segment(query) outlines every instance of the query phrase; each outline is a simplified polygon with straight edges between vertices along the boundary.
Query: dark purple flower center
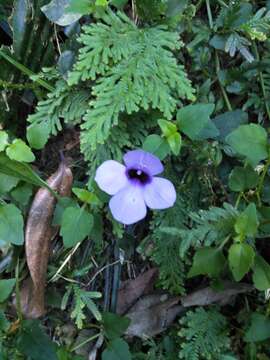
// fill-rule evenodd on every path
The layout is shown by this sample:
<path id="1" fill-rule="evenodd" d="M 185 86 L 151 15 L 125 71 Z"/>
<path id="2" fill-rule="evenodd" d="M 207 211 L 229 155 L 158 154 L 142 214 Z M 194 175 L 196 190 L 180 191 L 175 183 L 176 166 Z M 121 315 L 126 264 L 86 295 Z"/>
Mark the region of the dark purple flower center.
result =
<path id="1" fill-rule="evenodd" d="M 127 176 L 130 180 L 134 180 L 139 182 L 139 183 L 143 185 L 151 182 L 152 179 L 150 175 L 146 172 L 140 169 L 134 169 L 132 168 L 127 170 Z"/>

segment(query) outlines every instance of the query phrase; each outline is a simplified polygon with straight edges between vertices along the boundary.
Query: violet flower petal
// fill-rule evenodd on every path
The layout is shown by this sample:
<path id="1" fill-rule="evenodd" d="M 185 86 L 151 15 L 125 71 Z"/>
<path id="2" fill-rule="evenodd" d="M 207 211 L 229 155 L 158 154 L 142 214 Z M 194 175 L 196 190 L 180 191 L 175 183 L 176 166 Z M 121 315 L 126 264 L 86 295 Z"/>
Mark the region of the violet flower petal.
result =
<path id="1" fill-rule="evenodd" d="M 157 157 L 150 153 L 146 152 L 142 150 L 134 150 L 126 153 L 123 158 L 127 168 L 131 168 L 144 170 L 146 172 L 151 175 L 156 175 L 162 172 L 163 172 L 163 166 L 161 162 Z"/>
<path id="2" fill-rule="evenodd" d="M 143 195 L 147 206 L 151 209 L 165 209 L 173 206 L 176 200 L 176 192 L 173 184 L 169 180 L 162 178 L 154 177 L 151 183 L 147 185 L 143 188 Z"/>
<path id="3" fill-rule="evenodd" d="M 108 160 L 101 164 L 97 169 L 96 173 L 95 180 L 100 188 L 100 189 L 104 191 L 110 195 L 114 195 L 115 194 L 122 189 L 128 184 L 128 180 L 126 176 L 126 170 L 125 166 L 116 161 L 112 160 Z"/>
<path id="4" fill-rule="evenodd" d="M 109 206 L 113 216 L 116 220 L 124 224 L 129 225 L 137 222 L 142 219 L 146 216 L 147 211 L 142 192 L 142 190 L 139 186 L 130 185 L 121 190 L 115 195 L 110 199 Z"/>

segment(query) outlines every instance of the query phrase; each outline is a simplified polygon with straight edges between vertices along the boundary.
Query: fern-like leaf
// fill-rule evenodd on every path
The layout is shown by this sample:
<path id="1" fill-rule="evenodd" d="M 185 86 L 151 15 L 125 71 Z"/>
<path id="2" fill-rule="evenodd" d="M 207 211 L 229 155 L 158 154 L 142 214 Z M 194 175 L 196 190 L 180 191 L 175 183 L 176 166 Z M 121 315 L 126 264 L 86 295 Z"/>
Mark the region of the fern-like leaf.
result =
<path id="1" fill-rule="evenodd" d="M 49 134 L 56 135 L 58 131 L 62 130 L 61 119 L 66 123 L 71 123 L 75 124 L 80 122 L 88 107 L 90 92 L 82 89 L 71 89 L 64 80 L 60 80 L 56 83 L 54 92 L 49 93 L 46 100 L 39 101 L 36 109 L 36 113 L 29 116 L 27 120 L 31 124 L 46 124 Z"/>
<path id="2" fill-rule="evenodd" d="M 97 80 L 92 90 L 93 99 L 90 103 L 90 108 L 84 118 L 85 122 L 82 126 L 81 148 L 87 159 L 91 157 L 91 151 L 96 149 L 99 143 L 103 144 L 110 134 L 112 127 L 118 125 L 120 115 L 124 113 L 129 114 L 137 113 L 141 110 L 158 109 L 169 120 L 176 108 L 179 98 L 194 99 L 193 90 L 182 65 L 178 64 L 172 52 L 181 46 L 177 33 L 171 32 L 164 26 L 141 29 L 137 28 L 130 19 L 120 12 L 116 14 L 110 11 L 103 18 L 103 22 L 84 27 L 84 31 L 79 40 L 83 45 L 78 60 L 69 76 L 68 84 L 73 85 L 86 80 Z"/>
<path id="3" fill-rule="evenodd" d="M 202 308 L 198 308 L 194 311 L 188 312 L 180 321 L 181 328 L 179 335 L 182 339 L 181 350 L 178 356 L 182 359 L 189 360 L 194 360 L 205 359 L 210 360 L 219 359 L 222 353 L 229 349 L 230 343 L 228 336 L 228 331 L 226 318 L 216 310 L 206 310 Z"/>

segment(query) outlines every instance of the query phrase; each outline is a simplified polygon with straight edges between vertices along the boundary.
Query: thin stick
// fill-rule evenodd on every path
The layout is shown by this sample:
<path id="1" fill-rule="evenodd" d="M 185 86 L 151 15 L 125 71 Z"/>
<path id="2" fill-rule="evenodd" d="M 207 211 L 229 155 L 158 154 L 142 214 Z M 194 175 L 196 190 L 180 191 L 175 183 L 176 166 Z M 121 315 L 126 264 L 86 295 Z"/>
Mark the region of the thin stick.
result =
<path id="1" fill-rule="evenodd" d="M 63 269 L 67 264 L 70 260 L 81 244 L 81 242 L 79 242 L 71 251 L 62 264 L 57 271 L 53 276 L 48 282 L 49 283 L 55 281 L 55 280 L 59 275 Z"/>

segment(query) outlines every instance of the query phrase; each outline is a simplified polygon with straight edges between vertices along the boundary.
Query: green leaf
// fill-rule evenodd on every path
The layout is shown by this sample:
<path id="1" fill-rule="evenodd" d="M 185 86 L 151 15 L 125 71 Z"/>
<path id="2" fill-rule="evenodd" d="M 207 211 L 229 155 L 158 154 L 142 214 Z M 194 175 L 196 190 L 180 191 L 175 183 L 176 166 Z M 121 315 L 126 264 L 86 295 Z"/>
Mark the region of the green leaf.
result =
<path id="1" fill-rule="evenodd" d="M 96 7 L 97 6 L 105 7 L 108 6 L 108 0 L 96 0 L 95 3 Z"/>
<path id="2" fill-rule="evenodd" d="M 73 189 L 72 187 L 72 192 L 76 195 L 78 199 L 85 203 L 91 204 L 94 205 L 100 205 L 101 203 L 101 202 L 97 196 L 93 192 L 87 191 L 89 190 L 74 187 Z"/>
<path id="3" fill-rule="evenodd" d="M 173 154 L 177 156 L 180 152 L 182 143 L 182 138 L 180 133 L 176 132 L 168 137 L 167 140 Z"/>
<path id="4" fill-rule="evenodd" d="M 226 141 L 232 148 L 236 153 L 242 156 L 246 157 L 247 161 L 253 166 L 255 166 L 262 160 L 266 159 L 268 156 L 267 131 L 261 126 L 256 124 L 240 125 L 239 127 L 226 137 Z"/>
<path id="5" fill-rule="evenodd" d="M 189 105 L 180 109 L 177 113 L 177 120 L 178 128 L 186 135 L 192 140 L 197 140 L 201 132 L 209 122 L 211 113 L 214 111 L 215 105 L 213 104 L 196 104 L 194 105 Z"/>
<path id="6" fill-rule="evenodd" d="M 3 310 L 0 310 L 0 331 L 4 331 L 4 332 L 8 330 L 10 326 L 10 322 L 7 319 L 5 315 Z M 1 340 L 0 342 L 0 356 L 1 354 Z"/>
<path id="7" fill-rule="evenodd" d="M 77 202 L 73 199 L 68 197 L 61 197 L 58 201 L 56 206 L 55 208 L 54 215 L 52 223 L 53 226 L 61 225 L 62 221 L 63 214 L 66 208 L 71 207 L 79 208 L 79 206 Z"/>
<path id="8" fill-rule="evenodd" d="M 20 139 L 16 139 L 6 148 L 6 153 L 11 160 L 15 160 L 21 162 L 31 162 L 35 160 L 35 157 L 30 148 Z"/>
<path id="9" fill-rule="evenodd" d="M 197 136 L 198 141 L 199 140 L 212 139 L 216 139 L 219 135 L 219 131 L 212 120 L 210 120 L 200 132 Z"/>
<path id="10" fill-rule="evenodd" d="M 75 12 L 67 11 L 68 5 L 70 4 L 70 0 L 52 0 L 51 2 L 41 7 L 42 11 L 49 20 L 61 26 L 67 26 L 73 23 L 78 20 L 79 20 L 82 15 L 82 14 Z"/>
<path id="11" fill-rule="evenodd" d="M 172 17 L 182 13 L 184 9 L 188 3 L 188 0 L 167 0 L 167 10 L 166 14 L 168 17 Z"/>
<path id="12" fill-rule="evenodd" d="M 200 275 L 208 275 L 211 277 L 218 277 L 222 270 L 223 270 L 224 266 L 226 260 L 222 252 L 219 248 L 203 247 L 205 248 L 198 249 L 195 254 L 193 261 L 193 264 L 188 274 L 188 278 Z"/>
<path id="13" fill-rule="evenodd" d="M 60 233 L 63 238 L 64 244 L 66 248 L 72 247 L 86 238 L 90 234 L 93 224 L 93 216 L 87 211 L 83 208 L 68 207 L 64 210 L 61 227 Z"/>
<path id="14" fill-rule="evenodd" d="M 263 341 L 269 338 L 270 338 L 270 318 L 262 314 L 257 313 L 253 313 L 251 317 L 251 324 L 247 331 L 246 332 L 244 339 L 247 342 L 254 342 Z"/>
<path id="15" fill-rule="evenodd" d="M 16 188 L 11 191 L 11 195 L 14 200 L 15 200 L 20 204 L 24 206 L 26 206 L 28 203 L 32 195 L 33 190 L 31 185 L 30 185 L 26 183 L 22 184 L 19 184 Z"/>
<path id="16" fill-rule="evenodd" d="M 253 270 L 253 281 L 255 286 L 258 290 L 262 291 L 266 290 L 270 288 L 270 267 L 269 263 L 265 261 L 263 257 L 256 255 Z"/>
<path id="17" fill-rule="evenodd" d="M 130 323 L 130 319 L 126 317 L 118 315 L 113 313 L 105 312 L 102 317 L 103 321 L 103 326 L 105 333 L 106 337 L 109 339 L 115 339 L 119 337 L 124 334 Z"/>
<path id="18" fill-rule="evenodd" d="M 99 292 L 93 292 L 81 291 L 81 297 L 89 310 L 93 315 L 96 319 L 97 321 L 101 321 L 102 320 L 102 316 L 96 305 L 92 299 L 93 298 L 101 298 L 102 296 L 103 295 Z"/>
<path id="19" fill-rule="evenodd" d="M 254 236 L 256 235 L 259 223 L 257 215 L 256 205 L 254 203 L 250 203 L 246 208 L 237 218 L 235 223 L 234 228 L 237 234 L 238 234 L 243 238 L 247 236 Z"/>
<path id="20" fill-rule="evenodd" d="M 17 185 L 19 181 L 19 179 L 15 177 L 0 173 L 0 193 L 3 194 L 7 193 Z"/>
<path id="21" fill-rule="evenodd" d="M 31 147 L 38 150 L 43 148 L 47 142 L 49 138 L 50 132 L 49 124 L 45 121 L 40 123 L 35 123 L 31 125 L 27 128 L 27 139 Z"/>
<path id="22" fill-rule="evenodd" d="M 116 339 L 114 340 L 109 342 L 107 346 L 107 349 L 104 350 L 102 354 L 102 360 L 130 360 L 132 359 L 127 342 L 122 339 Z"/>
<path id="23" fill-rule="evenodd" d="M 22 245 L 24 241 L 23 227 L 24 223 L 23 218 L 21 212 L 15 205 L 11 204 L 5 205 L 0 205 L 0 246 L 11 243 L 17 245 Z"/>
<path id="24" fill-rule="evenodd" d="M 176 133 L 177 131 L 177 126 L 173 123 L 170 121 L 165 120 L 163 119 L 159 119 L 158 122 L 158 124 L 161 129 L 163 135 L 167 138 Z"/>
<path id="25" fill-rule="evenodd" d="M 79 0 L 81 1 L 75 0 L 70 0 L 69 3 L 68 7 L 66 8 L 65 13 L 79 13 L 77 14 L 85 15 L 90 14 L 93 10 L 93 2 L 92 2 L 89 0 Z"/>
<path id="26" fill-rule="evenodd" d="M 20 332 L 17 338 L 17 342 L 16 346 L 19 351 L 32 360 L 57 360 L 56 349 L 56 345 L 51 341 L 49 337 L 44 331 L 41 327 L 39 322 L 36 320 L 24 320 L 22 323 Z"/>
<path id="27" fill-rule="evenodd" d="M 16 282 L 16 279 L 14 278 L 12 279 L 8 279 L 0 280 L 0 303 L 4 302 L 10 295 L 11 294 Z"/>
<path id="28" fill-rule="evenodd" d="M 236 111 L 232 111 L 224 113 L 214 118 L 213 121 L 219 131 L 218 141 L 219 140 L 223 142 L 224 142 L 226 137 L 234 130 L 239 127 L 239 126 L 247 123 L 248 121 L 248 117 L 247 113 L 246 113 L 241 110 L 234 110 Z"/>
<path id="29" fill-rule="evenodd" d="M 246 190 L 255 188 L 258 184 L 259 180 L 259 176 L 257 172 L 251 167 L 247 166 L 249 167 L 235 167 L 232 171 L 229 178 L 229 186 L 232 191 L 238 192 L 242 192 Z"/>
<path id="30" fill-rule="evenodd" d="M 152 153 L 158 157 L 162 160 L 170 153 L 170 148 L 166 140 L 158 135 L 154 134 L 153 135 L 149 135 L 145 140 L 142 147 L 143 147 L 143 150 L 147 151 Z"/>
<path id="31" fill-rule="evenodd" d="M 240 243 L 238 244 L 234 244 L 230 247 L 228 256 L 229 264 L 231 270 L 236 281 L 240 281 L 248 272 L 252 266 L 254 261 L 255 253 L 253 249 L 249 244 L 244 243 Z"/>
<path id="32" fill-rule="evenodd" d="M 5 149 L 8 144 L 8 134 L 4 131 L 0 131 L 0 151 L 6 150 Z"/>
<path id="33" fill-rule="evenodd" d="M 45 181 L 42 180 L 32 169 L 28 164 L 17 162 L 19 161 L 12 160 L 7 157 L 4 153 L 0 153 L 0 173 L 7 174 L 5 175 L 13 176 L 19 179 L 37 186 L 41 187 L 45 187 L 49 190 L 52 191 Z"/>
<path id="34" fill-rule="evenodd" d="M 25 39 L 25 33 L 27 29 L 28 21 L 29 21 L 28 17 L 31 10 L 31 6 L 29 2 L 26 0 L 16 0 L 18 1 L 14 2 L 14 7 L 12 17 L 13 42 L 13 48 L 17 59 L 18 58 L 19 58 L 23 50 L 22 48 L 23 44 L 23 40 Z"/>

